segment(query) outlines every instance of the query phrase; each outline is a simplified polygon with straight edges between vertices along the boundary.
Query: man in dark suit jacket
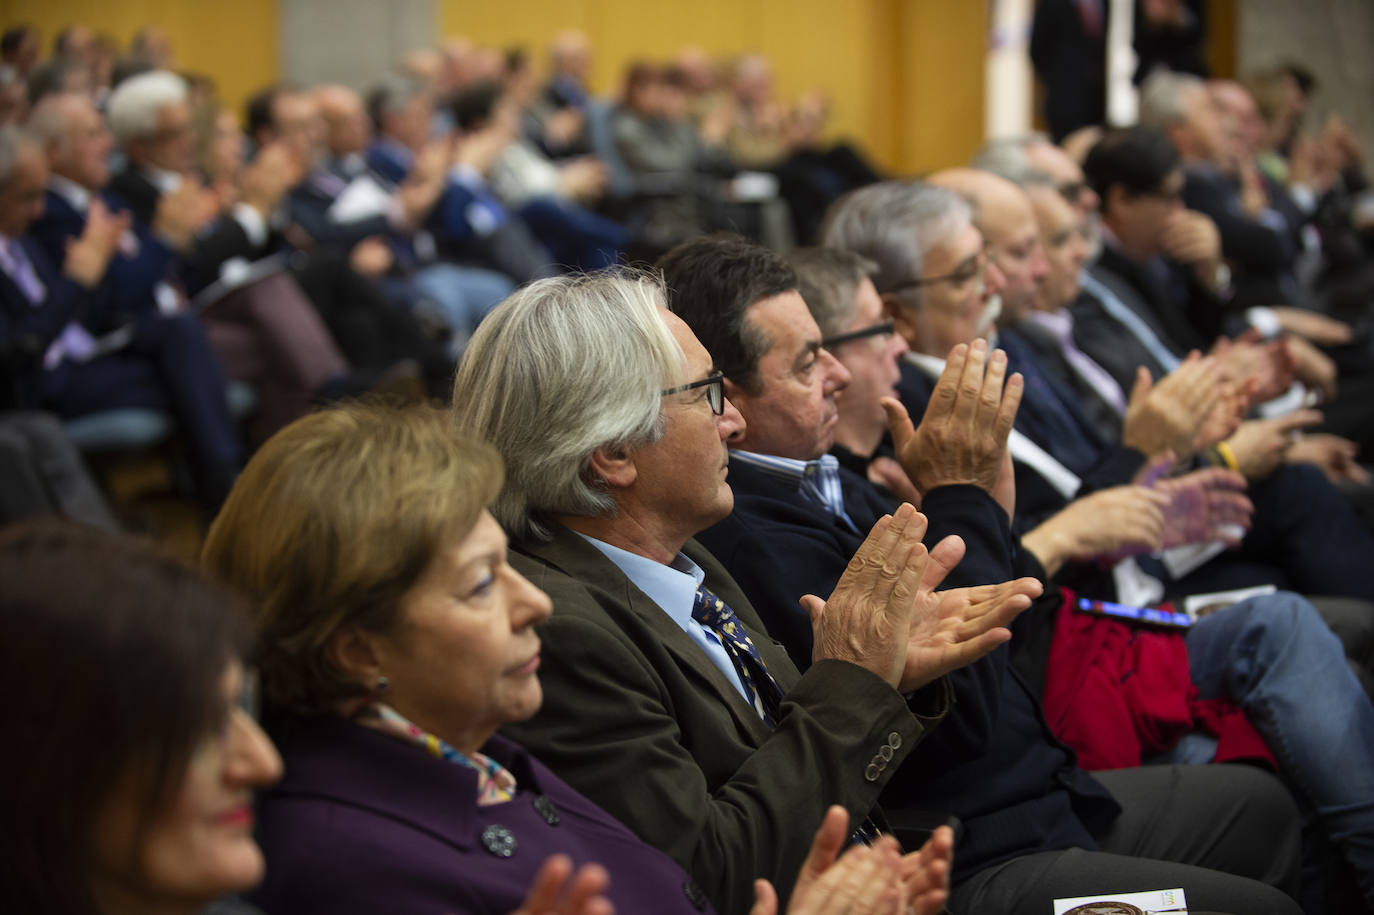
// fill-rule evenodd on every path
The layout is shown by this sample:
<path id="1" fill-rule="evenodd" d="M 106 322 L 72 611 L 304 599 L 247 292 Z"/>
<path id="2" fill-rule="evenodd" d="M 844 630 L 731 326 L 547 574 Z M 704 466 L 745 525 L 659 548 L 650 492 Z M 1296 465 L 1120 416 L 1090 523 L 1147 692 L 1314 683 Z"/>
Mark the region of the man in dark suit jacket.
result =
<path id="1" fill-rule="evenodd" d="M 815 597 L 817 660 L 800 675 L 728 573 L 690 538 L 731 510 L 725 442 L 743 429 L 708 356 L 683 323 L 662 309 L 663 290 L 648 277 L 594 276 L 552 282 L 520 290 L 483 323 L 465 356 L 453 394 L 458 427 L 492 441 L 506 461 L 506 484 L 491 509 L 512 536 L 512 563 L 554 598 L 554 615 L 541 627 L 544 706 L 533 719 L 506 731 L 564 779 L 674 858 L 699 882 L 721 913 L 746 913 L 754 877 L 769 877 L 786 898 L 810 831 L 829 803 L 844 804 L 857 826 L 871 810 L 892 773 L 947 710 L 942 674 L 989 649 L 998 637 L 987 631 L 1020 605 L 1002 588 L 987 617 L 969 621 L 961 637 L 940 646 L 927 633 L 908 629 L 913 600 L 931 599 L 919 584 L 920 520 L 908 507 L 862 548 L 855 570 L 823 601 Z M 698 590 L 702 585 L 734 612 L 718 619 L 719 602 Z"/>
<path id="2" fill-rule="evenodd" d="M 94 333 L 101 325 L 98 290 L 108 265 L 130 223 L 112 216 L 97 203 L 82 235 L 68 247 L 61 265 L 51 262 L 39 244 L 24 236 L 29 226 L 42 212 L 49 167 L 41 148 L 7 130 L 0 138 L 0 161 L 12 162 L 9 175 L 0 175 L 0 248 L 0 360 L 14 383 L 18 406 L 47 408 L 67 418 L 131 405 L 166 410 L 174 415 L 190 446 L 193 470 L 202 503 L 214 508 L 227 492 L 241 460 L 241 449 L 225 398 L 225 383 L 200 325 L 188 316 L 138 321 L 117 338 L 96 338 Z"/>
<path id="3" fill-rule="evenodd" d="M 1109 8 L 1113 5 L 1107 0 L 1042 0 L 1036 5 L 1030 40 L 1030 54 L 1033 65 L 1045 88 L 1045 118 L 1056 142 L 1079 128 L 1104 123 L 1106 115 L 1106 39 Z"/>

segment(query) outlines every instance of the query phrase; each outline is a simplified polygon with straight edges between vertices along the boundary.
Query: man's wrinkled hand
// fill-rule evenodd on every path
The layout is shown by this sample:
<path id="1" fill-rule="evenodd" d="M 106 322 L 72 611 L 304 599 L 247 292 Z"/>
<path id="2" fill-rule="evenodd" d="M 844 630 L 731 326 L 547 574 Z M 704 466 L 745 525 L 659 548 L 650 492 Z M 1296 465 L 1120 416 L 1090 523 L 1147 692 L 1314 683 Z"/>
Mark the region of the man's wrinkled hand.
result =
<path id="1" fill-rule="evenodd" d="M 1022 544 L 1035 555 L 1050 576 L 1055 574 L 1064 562 L 1072 560 L 1103 559 L 1113 561 L 1126 556 L 1157 551 L 1163 545 L 1164 511 L 1170 501 L 1167 495 L 1141 485 L 1124 485 L 1101 490 L 1077 499 L 1022 537 Z"/>
<path id="2" fill-rule="evenodd" d="M 1317 433 L 1306 435 L 1294 441 L 1285 457 L 1288 463 L 1304 462 L 1311 463 L 1319 467 L 1331 482 L 1369 485 L 1370 475 L 1357 461 L 1359 446 L 1350 440 L 1328 433 Z"/>
<path id="3" fill-rule="evenodd" d="M 828 600 L 807 594 L 800 601 L 811 617 L 814 643 L 813 660 L 832 659 L 847 661 L 867 669 L 896 688 L 901 682 L 918 589 L 927 569 L 928 554 L 921 541 L 927 526 L 926 518 L 908 504 L 902 504 L 895 513 L 879 520 L 852 558 Z"/>
<path id="4" fill-rule="evenodd" d="M 1192 454 L 1200 432 L 1214 411 L 1221 397 L 1221 368 L 1216 358 L 1203 358 L 1195 351 L 1157 384 L 1153 383 L 1149 370 L 1138 366 L 1136 382 L 1131 392 L 1124 420 L 1122 443 L 1148 456 L 1171 452 L 1181 460 Z"/>
<path id="5" fill-rule="evenodd" d="M 978 660 L 1012 637 L 1007 627 L 1043 590 L 1042 584 L 1035 578 L 1023 578 L 996 584 L 935 591 L 923 586 L 917 600 L 916 614 L 912 624 L 901 690 L 908 693 L 932 682 L 938 678 Z"/>
<path id="6" fill-rule="evenodd" d="M 1251 482 L 1267 477 L 1284 461 L 1294 441 L 1294 434 L 1305 427 L 1322 422 L 1322 414 L 1315 410 L 1300 410 L 1284 417 L 1266 420 L 1250 420 L 1241 424 L 1237 431 L 1227 442 L 1238 464 L 1237 469 Z"/>
<path id="7" fill-rule="evenodd" d="M 1238 526 L 1244 531 L 1249 529 L 1254 506 L 1245 494 L 1247 485 L 1244 475 L 1220 467 L 1195 471 L 1178 477 L 1158 480 L 1151 488 L 1169 497 L 1169 501 L 1163 511 L 1164 522 L 1161 544 L 1162 548 L 1219 541 L 1233 547 L 1240 545 L 1232 526 Z"/>
<path id="8" fill-rule="evenodd" d="M 939 486 L 969 484 L 992 493 L 1001 472 L 1006 445 L 1022 395 L 1023 382 L 1019 373 L 1005 379 L 1006 357 L 999 349 L 988 356 L 986 342 L 980 339 L 969 345 L 959 344 L 951 352 L 919 426 L 914 429 L 904 407 L 892 397 L 882 399 L 898 459 L 919 491 L 926 495 Z"/>

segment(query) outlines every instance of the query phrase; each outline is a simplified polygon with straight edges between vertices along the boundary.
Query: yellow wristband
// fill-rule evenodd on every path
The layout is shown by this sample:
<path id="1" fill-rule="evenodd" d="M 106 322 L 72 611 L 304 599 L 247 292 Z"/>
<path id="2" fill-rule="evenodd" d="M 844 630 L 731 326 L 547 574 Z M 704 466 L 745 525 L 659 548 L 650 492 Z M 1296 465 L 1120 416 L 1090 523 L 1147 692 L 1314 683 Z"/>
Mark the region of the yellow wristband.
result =
<path id="1" fill-rule="evenodd" d="M 1233 451 L 1227 442 L 1223 441 L 1217 443 L 1215 447 L 1217 452 L 1221 457 L 1228 468 L 1234 471 L 1239 471 L 1239 465 Z"/>

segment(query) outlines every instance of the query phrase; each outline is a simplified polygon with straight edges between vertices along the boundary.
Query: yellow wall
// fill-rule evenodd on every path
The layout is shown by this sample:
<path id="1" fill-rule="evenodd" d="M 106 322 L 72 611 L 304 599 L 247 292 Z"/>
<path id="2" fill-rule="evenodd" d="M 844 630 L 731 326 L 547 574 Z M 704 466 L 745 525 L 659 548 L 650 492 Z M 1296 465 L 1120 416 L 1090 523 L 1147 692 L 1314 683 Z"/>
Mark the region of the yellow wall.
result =
<path id="1" fill-rule="evenodd" d="M 215 78 L 222 101 L 240 115 L 246 95 L 280 77 L 278 46 L 279 24 L 278 0 L 83 0 L 0 0 L 0 28 L 26 22 L 40 27 L 45 55 L 49 52 L 53 36 L 66 25 L 79 22 L 113 37 L 123 46 L 142 25 L 157 24 L 167 30 L 179 66 Z"/>
<path id="2" fill-rule="evenodd" d="M 986 4 L 969 0 L 802 0 L 598 0 L 436 0 L 440 35 L 464 35 L 482 44 L 527 46 L 542 67 L 549 40 L 561 29 L 578 28 L 589 34 L 595 53 L 593 83 L 598 92 L 614 89 L 627 62 L 636 59 L 667 59 L 685 45 L 696 45 L 717 56 L 759 51 L 772 60 L 780 93 L 787 99 L 809 88 L 825 88 L 832 97 L 832 134 L 856 137 L 886 167 L 903 172 L 924 171 L 966 160 L 981 140 Z"/>
<path id="3" fill-rule="evenodd" d="M 614 89 L 627 62 L 636 59 L 667 59 L 685 45 L 698 45 L 715 56 L 760 51 L 772 59 L 781 96 L 790 99 L 806 89 L 824 88 L 832 95 L 832 135 L 857 138 L 881 165 L 901 173 L 917 173 L 965 161 L 981 141 L 986 3 L 975 0 L 510 0 L 435 0 L 438 35 L 463 34 L 482 44 L 527 46 L 542 67 L 549 40 L 563 28 L 580 28 L 589 34 L 595 50 L 594 85 L 599 92 Z M 140 26 L 158 23 L 168 31 L 180 64 L 216 79 L 223 102 L 239 113 L 249 92 L 279 78 L 279 0 L 0 0 L 0 27 L 29 21 L 42 29 L 45 53 L 57 29 L 80 21 L 125 43 Z"/>

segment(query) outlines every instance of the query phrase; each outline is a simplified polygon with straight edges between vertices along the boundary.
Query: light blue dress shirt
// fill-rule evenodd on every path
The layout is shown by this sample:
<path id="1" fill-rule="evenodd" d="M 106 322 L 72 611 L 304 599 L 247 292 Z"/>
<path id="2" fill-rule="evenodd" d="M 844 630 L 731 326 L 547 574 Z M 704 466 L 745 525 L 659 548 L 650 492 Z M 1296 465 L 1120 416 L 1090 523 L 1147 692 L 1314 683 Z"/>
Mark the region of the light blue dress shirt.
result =
<path id="1" fill-rule="evenodd" d="M 704 581 L 704 570 L 681 552 L 667 565 L 578 533 L 618 567 L 634 584 L 675 622 L 700 647 L 746 701 L 751 701 L 744 689 L 730 656 L 714 632 L 695 621 L 692 616 L 697 587 Z"/>

